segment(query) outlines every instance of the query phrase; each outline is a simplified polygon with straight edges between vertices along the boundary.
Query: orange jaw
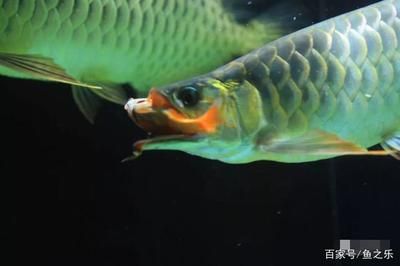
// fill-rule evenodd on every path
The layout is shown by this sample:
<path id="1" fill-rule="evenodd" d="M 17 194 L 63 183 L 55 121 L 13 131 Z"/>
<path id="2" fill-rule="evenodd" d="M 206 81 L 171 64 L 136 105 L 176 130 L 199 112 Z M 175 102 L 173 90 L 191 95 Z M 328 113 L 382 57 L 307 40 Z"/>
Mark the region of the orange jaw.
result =
<path id="1" fill-rule="evenodd" d="M 215 104 L 205 113 L 201 116 L 196 118 L 189 118 L 183 113 L 176 109 L 170 102 L 168 98 L 155 89 L 151 89 L 148 97 L 141 99 L 130 99 L 125 106 L 125 108 L 132 119 L 136 124 L 148 132 L 157 135 L 170 135 L 175 134 L 188 135 L 192 135 L 205 133 L 209 134 L 215 132 L 220 122 L 219 110 L 217 105 Z"/>

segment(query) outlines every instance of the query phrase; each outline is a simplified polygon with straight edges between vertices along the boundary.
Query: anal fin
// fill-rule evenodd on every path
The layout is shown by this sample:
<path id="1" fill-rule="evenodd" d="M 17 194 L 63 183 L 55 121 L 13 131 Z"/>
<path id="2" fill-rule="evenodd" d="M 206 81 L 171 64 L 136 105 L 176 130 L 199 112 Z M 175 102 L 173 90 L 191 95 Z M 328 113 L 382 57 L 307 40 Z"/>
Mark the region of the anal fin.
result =
<path id="1" fill-rule="evenodd" d="M 319 130 L 314 130 L 302 135 L 291 138 L 279 138 L 270 140 L 266 143 L 261 145 L 262 149 L 269 152 L 292 154 L 297 155 L 328 156 L 353 155 L 375 155 L 375 156 L 392 154 L 392 152 L 386 150 L 370 151 L 354 143 L 342 139 L 336 135 L 331 133 Z"/>
<path id="2" fill-rule="evenodd" d="M 395 159 L 400 160 L 400 133 L 397 133 L 397 134 L 390 138 L 382 142 L 381 145 L 387 152 L 395 158 Z"/>

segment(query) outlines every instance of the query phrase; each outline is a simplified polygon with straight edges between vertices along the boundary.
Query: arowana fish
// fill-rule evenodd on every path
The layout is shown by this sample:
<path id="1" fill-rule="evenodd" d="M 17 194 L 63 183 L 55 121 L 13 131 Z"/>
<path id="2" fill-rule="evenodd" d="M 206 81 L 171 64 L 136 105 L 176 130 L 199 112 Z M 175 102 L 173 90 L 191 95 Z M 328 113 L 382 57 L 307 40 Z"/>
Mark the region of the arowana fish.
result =
<path id="1" fill-rule="evenodd" d="M 254 19 L 240 24 L 232 11 L 225 7 L 237 1 L 217 0 L 0 0 L 0 74 L 15 77 L 57 81 L 74 84 L 73 95 L 79 107 L 89 120 L 93 120 L 99 103 L 94 94 L 113 102 L 124 104 L 127 98 L 120 85 L 128 83 L 141 94 L 147 94 L 149 87 L 163 85 L 207 72 L 245 53 L 282 34 L 282 28 L 271 19 Z M 79 86 L 91 87 L 90 91 Z"/>
<path id="2" fill-rule="evenodd" d="M 136 142 L 134 156 L 139 155 L 142 150 L 170 149 L 183 151 L 192 154 L 229 163 L 245 163 L 260 160 L 268 160 L 286 162 L 304 162 L 352 154 L 392 155 L 400 160 L 400 0 L 386 0 L 316 24 L 276 40 L 208 74 L 158 89 L 152 89 L 147 98 L 131 99 L 125 107 L 134 122 L 152 134 L 152 138 Z M 385 150 L 366 150 L 377 143 L 381 143 Z"/>

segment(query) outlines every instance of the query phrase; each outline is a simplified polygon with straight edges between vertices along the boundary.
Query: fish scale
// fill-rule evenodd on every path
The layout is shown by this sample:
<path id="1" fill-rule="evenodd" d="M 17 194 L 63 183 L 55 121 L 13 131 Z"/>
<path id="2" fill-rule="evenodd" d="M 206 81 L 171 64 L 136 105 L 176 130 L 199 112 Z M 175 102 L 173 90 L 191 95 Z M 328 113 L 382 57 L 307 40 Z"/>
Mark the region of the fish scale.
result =
<path id="1" fill-rule="evenodd" d="M 279 31 L 275 26 L 268 30 L 265 22 L 255 21 L 248 26 L 241 25 L 234 20 L 234 15 L 223 8 L 221 0 L 76 0 L 72 1 L 50 0 L 1 0 L 0 5 L 0 53 L 38 55 L 50 58 L 58 65 L 65 69 L 68 74 L 80 81 L 118 84 L 127 82 L 144 94 L 151 86 L 157 86 L 205 72 L 226 62 L 236 55 L 242 54 L 277 36 Z M 0 73 L 17 77 L 26 77 L 23 75 L 0 67 Z"/>
<path id="2" fill-rule="evenodd" d="M 231 80 L 242 82 L 246 81 L 253 85 L 260 93 L 263 103 L 263 111 L 268 128 L 273 128 L 282 136 L 296 136 L 316 128 L 329 132 L 334 132 L 342 138 L 367 147 L 378 143 L 400 129 L 400 1 L 396 0 L 377 3 L 371 8 L 361 9 L 315 25 L 275 41 L 215 71 L 210 75 L 224 82 Z M 359 130 L 362 126 L 366 130 Z"/>

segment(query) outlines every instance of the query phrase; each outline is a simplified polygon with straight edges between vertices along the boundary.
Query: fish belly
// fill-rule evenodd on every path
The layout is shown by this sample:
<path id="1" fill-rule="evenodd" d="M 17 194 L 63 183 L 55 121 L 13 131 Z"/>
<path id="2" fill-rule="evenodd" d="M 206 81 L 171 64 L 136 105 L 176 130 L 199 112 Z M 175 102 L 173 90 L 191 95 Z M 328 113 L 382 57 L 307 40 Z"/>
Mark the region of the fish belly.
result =
<path id="1" fill-rule="evenodd" d="M 205 72 L 231 59 L 233 55 L 244 52 L 242 47 L 247 43 L 248 49 L 260 46 L 265 38 L 238 25 L 223 8 L 220 0 L 160 0 L 156 1 L 150 0 L 133 1 L 123 0 L 77 0 L 73 1 L 51 0 L 39 0 L 35 1 L 25 0 L 0 0 L 0 53 L 39 55 L 50 58 L 57 64 L 66 69 L 67 73 L 78 79 L 88 81 L 102 81 L 114 83 L 129 83 L 137 89 L 144 92 L 150 87 L 159 85 L 182 79 Z M 21 75 L 0 68 L 0 73 L 15 76 Z M 243 42 L 244 37 L 247 41 Z"/>

